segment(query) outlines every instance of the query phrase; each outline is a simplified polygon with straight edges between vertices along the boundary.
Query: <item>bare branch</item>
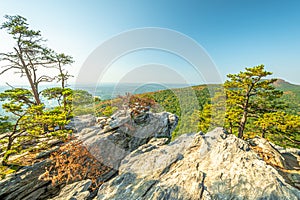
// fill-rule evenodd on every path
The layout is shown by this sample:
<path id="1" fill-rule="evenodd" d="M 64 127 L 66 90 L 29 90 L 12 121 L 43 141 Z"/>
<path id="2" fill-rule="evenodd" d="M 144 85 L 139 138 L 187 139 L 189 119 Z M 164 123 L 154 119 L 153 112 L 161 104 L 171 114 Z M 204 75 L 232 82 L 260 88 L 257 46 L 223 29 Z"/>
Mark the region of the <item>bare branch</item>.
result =
<path id="1" fill-rule="evenodd" d="M 4 74 L 6 71 L 17 68 L 13 66 L 8 68 L 7 68 L 0 72 L 0 75 Z"/>
<path id="2" fill-rule="evenodd" d="M 23 67 L 20 63 L 10 58 L 6 57 L 1 60 L 3 61 L 8 61 L 14 64 L 14 67 L 18 67 L 19 68 Z"/>
<path id="3" fill-rule="evenodd" d="M 51 77 L 46 75 L 41 75 L 43 76 L 40 76 L 36 82 L 38 83 L 43 82 L 51 82 L 55 79 Z"/>
<path id="4" fill-rule="evenodd" d="M 6 81 L 6 85 L 7 85 L 13 89 L 15 89 L 15 87 L 14 87 L 8 83 Z"/>

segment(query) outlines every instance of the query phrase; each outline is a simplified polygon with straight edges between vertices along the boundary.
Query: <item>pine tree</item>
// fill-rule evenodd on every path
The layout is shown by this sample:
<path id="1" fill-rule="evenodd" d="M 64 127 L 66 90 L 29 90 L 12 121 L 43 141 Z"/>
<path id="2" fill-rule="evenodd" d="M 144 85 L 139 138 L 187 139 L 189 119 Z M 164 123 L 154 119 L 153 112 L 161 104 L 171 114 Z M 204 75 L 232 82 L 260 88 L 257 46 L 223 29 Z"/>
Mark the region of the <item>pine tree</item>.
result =
<path id="1" fill-rule="evenodd" d="M 246 68 L 246 72 L 241 72 L 237 74 L 230 74 L 226 76 L 230 79 L 225 82 L 224 87 L 226 91 L 227 99 L 226 101 L 227 107 L 241 113 L 238 119 L 239 120 L 238 127 L 238 137 L 243 139 L 245 128 L 248 118 L 254 118 L 256 119 L 260 117 L 264 114 L 270 112 L 276 112 L 278 108 L 283 105 L 277 100 L 283 95 L 281 91 L 275 89 L 272 84 L 278 79 L 263 79 L 272 74 L 272 73 L 264 70 L 264 65 L 260 65 L 252 68 Z"/>
<path id="2" fill-rule="evenodd" d="M 211 102 L 206 103 L 201 111 L 197 111 L 199 119 L 199 121 L 198 126 L 201 131 L 206 132 L 211 130 L 217 127 L 225 127 L 226 117 L 225 119 L 226 113 L 226 97 L 223 89 L 221 88 L 217 88 L 215 92 L 214 96 L 211 100 Z"/>
<path id="3" fill-rule="evenodd" d="M 14 121 L 10 120 L 8 116 L 1 117 L 0 124 L 1 128 L 3 128 L 1 132 L 3 133 L 0 138 L 1 143 L 4 144 L 4 148 L 1 150 L 5 152 L 2 162 L 3 165 L 6 165 L 9 157 L 12 153 L 16 153 L 17 146 L 19 145 L 14 143 L 17 138 L 21 141 L 27 137 L 29 133 L 26 133 L 26 129 L 32 126 L 32 128 L 36 129 L 39 127 L 35 125 L 37 124 L 29 123 L 26 119 L 34 116 L 33 107 L 32 108 L 34 99 L 32 94 L 29 90 L 21 88 L 16 88 L 0 93 L 0 101 L 6 102 L 2 106 L 6 112 L 10 112 L 13 116 L 15 120 Z"/>
<path id="4" fill-rule="evenodd" d="M 1 75 L 8 71 L 12 71 L 27 79 L 29 84 L 30 89 L 18 88 L 12 88 L 0 94 L 0 100 L 5 102 L 2 106 L 4 110 L 11 114 L 8 116 L 0 117 L 0 123 L 1 133 L 0 137 L 1 147 L 4 152 L 3 164 L 7 164 L 8 159 L 11 154 L 19 152 L 22 141 L 29 141 L 35 138 L 45 137 L 48 132 L 50 127 L 53 131 L 56 127 L 60 127 L 60 130 L 54 131 L 53 135 L 60 137 L 64 137 L 68 131 L 63 128 L 68 122 L 68 116 L 71 115 L 71 109 L 69 97 L 71 92 L 69 88 L 66 88 L 66 82 L 70 76 L 66 70 L 64 70 L 64 66 L 73 63 L 72 57 L 62 54 L 58 54 L 44 45 L 45 40 L 42 37 L 40 31 L 31 30 L 27 23 L 27 19 L 19 15 L 13 16 L 5 15 L 6 21 L 0 27 L 1 29 L 5 29 L 15 42 L 15 44 L 11 51 L 6 53 L 0 53 L 0 60 L 3 64 L 0 73 Z M 40 97 L 39 85 L 43 82 L 51 82 L 55 80 L 61 83 L 62 88 L 58 89 L 50 89 L 50 92 L 44 92 L 51 98 L 62 98 L 64 110 L 59 107 L 51 109 L 46 109 Z M 44 70 L 51 69 L 58 69 L 58 75 L 52 77 Z"/>
<path id="5" fill-rule="evenodd" d="M 0 75 L 6 72 L 11 70 L 18 74 L 22 77 L 26 77 L 33 94 L 35 102 L 37 105 L 41 104 L 41 100 L 39 94 L 39 87 L 38 87 L 41 82 L 49 82 L 53 81 L 53 77 L 51 77 L 45 74 L 40 75 L 38 72 L 41 68 L 46 69 L 44 68 L 52 67 L 54 63 L 52 59 L 49 59 L 49 54 L 51 50 L 44 46 L 43 42 L 45 41 L 41 36 L 40 31 L 31 30 L 28 26 L 27 19 L 21 16 L 11 16 L 7 15 L 4 17 L 8 20 L 2 24 L 1 29 L 7 30 L 8 34 L 12 36 L 13 40 L 15 41 L 15 45 L 12 51 L 7 53 L 0 53 L 0 61 L 5 61 L 6 65 L 2 66 L 3 69 L 0 73 Z"/>
<path id="6" fill-rule="evenodd" d="M 261 136 L 275 142 L 275 143 L 280 144 L 286 146 L 288 143 L 288 146 L 298 147 L 300 144 L 300 139 L 299 135 L 300 131 L 300 116 L 298 115 L 289 114 L 283 111 L 278 111 L 276 112 L 266 113 L 254 122 L 255 125 L 260 129 L 262 134 Z"/>

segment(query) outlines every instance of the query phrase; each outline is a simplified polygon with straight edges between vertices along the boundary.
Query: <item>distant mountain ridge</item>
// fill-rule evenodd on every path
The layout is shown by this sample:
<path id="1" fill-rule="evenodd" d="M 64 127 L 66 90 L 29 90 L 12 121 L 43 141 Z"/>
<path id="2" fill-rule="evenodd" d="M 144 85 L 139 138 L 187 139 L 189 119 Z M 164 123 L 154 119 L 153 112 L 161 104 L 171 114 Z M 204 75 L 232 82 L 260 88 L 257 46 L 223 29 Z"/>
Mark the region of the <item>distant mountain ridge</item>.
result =
<path id="1" fill-rule="evenodd" d="M 278 79 L 274 84 L 275 87 L 279 90 L 283 91 L 283 93 L 284 93 L 282 98 L 288 106 L 289 108 L 289 112 L 300 115 L 300 85 L 293 84 L 286 81 L 282 79 Z"/>
<path id="2" fill-rule="evenodd" d="M 300 85 L 294 84 L 291 83 L 283 79 L 279 78 L 277 78 L 277 81 L 273 84 L 277 87 L 279 87 L 285 85 L 296 86 L 296 87 L 300 86 Z"/>

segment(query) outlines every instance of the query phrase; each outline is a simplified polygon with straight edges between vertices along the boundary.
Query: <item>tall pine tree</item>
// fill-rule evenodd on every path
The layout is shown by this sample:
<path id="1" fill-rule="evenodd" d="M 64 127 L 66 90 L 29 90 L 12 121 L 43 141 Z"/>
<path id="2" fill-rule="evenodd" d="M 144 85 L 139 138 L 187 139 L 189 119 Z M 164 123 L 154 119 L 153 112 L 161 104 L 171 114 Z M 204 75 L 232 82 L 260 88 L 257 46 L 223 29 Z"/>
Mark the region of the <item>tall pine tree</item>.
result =
<path id="1" fill-rule="evenodd" d="M 282 91 L 276 90 L 272 83 L 273 83 L 278 79 L 264 79 L 273 73 L 264 70 L 264 65 L 260 65 L 252 68 L 246 68 L 246 71 L 235 74 L 230 74 L 226 76 L 230 79 L 223 83 L 226 91 L 227 99 L 227 108 L 233 109 L 242 114 L 238 116 L 238 137 L 243 138 L 246 125 L 249 118 L 253 118 L 258 119 L 264 114 L 270 112 L 276 112 L 278 108 L 282 105 L 278 100 L 282 95 Z"/>

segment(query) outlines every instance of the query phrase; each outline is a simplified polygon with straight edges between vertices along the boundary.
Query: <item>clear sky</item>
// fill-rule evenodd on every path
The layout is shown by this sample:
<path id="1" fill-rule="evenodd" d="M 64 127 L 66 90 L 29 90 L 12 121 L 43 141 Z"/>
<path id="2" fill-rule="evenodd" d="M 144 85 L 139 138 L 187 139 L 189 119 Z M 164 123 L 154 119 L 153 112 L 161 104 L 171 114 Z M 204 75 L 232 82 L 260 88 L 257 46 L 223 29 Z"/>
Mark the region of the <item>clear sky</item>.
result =
<path id="1" fill-rule="evenodd" d="M 110 38 L 128 30 L 147 27 L 157 27 L 170 29 L 179 32 L 196 41 L 208 53 L 224 81 L 227 73 L 236 73 L 247 67 L 264 64 L 267 70 L 274 72 L 274 77 L 282 78 L 293 83 L 300 84 L 300 0 L 197 0 L 193 1 L 185 0 L 153 0 L 149 1 L 141 0 L 88 0 L 84 1 L 74 0 L 28 0 L 24 1 L 14 0 L 0 0 L 0 22 L 3 22 L 5 14 L 12 15 L 18 14 L 27 18 L 31 28 L 40 30 L 44 38 L 48 39 L 47 46 L 57 51 L 66 53 L 74 57 L 75 61 L 70 71 L 74 74 L 78 74 L 84 62 L 97 47 Z M 140 71 L 151 63 L 155 63 L 159 66 L 166 66 L 180 74 L 186 79 L 191 78 L 190 82 L 202 82 L 193 76 L 192 67 L 184 60 L 168 53 L 147 50 L 126 55 L 115 61 L 101 81 L 114 82 L 126 78 L 130 70 L 136 69 L 136 77 Z M 0 52 L 9 51 L 13 44 L 4 31 L 0 31 Z M 7 82 L 14 84 L 20 84 L 26 81 L 8 73 L 0 76 L 0 84 Z M 151 75 L 151 70 L 143 70 Z M 163 68 L 162 73 L 168 74 Z M 166 82 L 173 82 L 168 78 Z"/>

